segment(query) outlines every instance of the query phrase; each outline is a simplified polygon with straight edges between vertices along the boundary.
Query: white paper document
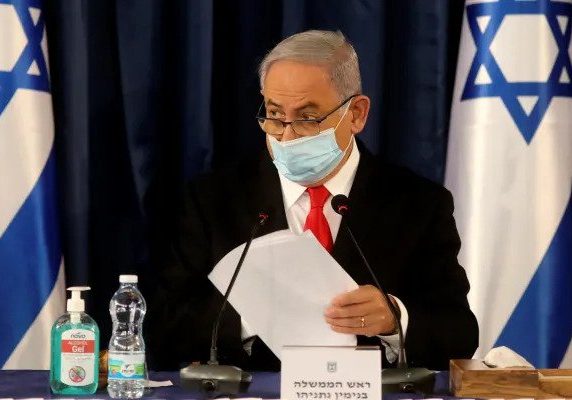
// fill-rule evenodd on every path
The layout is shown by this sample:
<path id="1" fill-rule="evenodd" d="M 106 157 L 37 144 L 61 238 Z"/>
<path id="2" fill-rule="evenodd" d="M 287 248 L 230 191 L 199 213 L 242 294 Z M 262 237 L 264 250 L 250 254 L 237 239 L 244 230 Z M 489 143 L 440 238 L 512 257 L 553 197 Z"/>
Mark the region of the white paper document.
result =
<path id="1" fill-rule="evenodd" d="M 297 235 L 288 230 L 284 230 L 265 235 L 253 241 L 229 298 L 230 302 L 253 332 L 258 335 L 279 359 L 282 346 L 290 345 L 301 346 L 353 346 L 357 344 L 355 335 L 335 333 L 325 321 L 323 314 L 333 298 L 341 293 L 355 289 L 359 286 L 324 248 L 320 245 L 311 232 L 307 231 L 301 235 Z M 221 293 L 225 293 L 245 245 L 244 244 L 229 252 L 215 267 L 208 277 Z"/>

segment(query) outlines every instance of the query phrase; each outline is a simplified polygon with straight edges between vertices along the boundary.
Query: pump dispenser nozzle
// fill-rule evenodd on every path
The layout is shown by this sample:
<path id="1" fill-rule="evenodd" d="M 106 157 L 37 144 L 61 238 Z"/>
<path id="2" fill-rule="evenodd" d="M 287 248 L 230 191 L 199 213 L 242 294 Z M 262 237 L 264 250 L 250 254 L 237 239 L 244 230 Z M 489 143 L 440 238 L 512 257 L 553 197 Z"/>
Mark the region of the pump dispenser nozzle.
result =
<path id="1" fill-rule="evenodd" d="M 88 291 L 92 288 L 85 286 L 76 286 L 74 287 L 70 287 L 66 289 L 71 292 L 71 297 L 67 301 L 67 312 L 85 312 L 85 301 L 81 297 L 81 292 Z"/>

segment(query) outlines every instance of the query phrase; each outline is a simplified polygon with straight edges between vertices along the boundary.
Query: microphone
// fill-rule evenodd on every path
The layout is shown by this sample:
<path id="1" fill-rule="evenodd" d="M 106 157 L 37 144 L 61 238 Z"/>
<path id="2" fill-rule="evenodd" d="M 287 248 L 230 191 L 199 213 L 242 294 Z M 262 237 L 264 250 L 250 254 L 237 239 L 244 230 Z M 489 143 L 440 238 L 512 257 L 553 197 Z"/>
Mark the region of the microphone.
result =
<path id="1" fill-rule="evenodd" d="M 399 312 L 384 289 L 383 289 L 353 234 L 347 221 L 343 218 L 342 223 L 352 242 L 359 254 L 362 261 L 385 300 L 396 325 L 399 341 L 397 368 L 384 369 L 382 373 L 382 390 L 384 393 L 401 392 L 412 393 L 417 392 L 430 393 L 433 389 L 435 376 L 433 372 L 425 368 L 412 368 L 408 367 L 404 342 L 403 330 L 399 316 Z M 348 215 L 351 210 L 350 202 L 347 196 L 339 194 L 332 198 L 331 204 L 334 211 L 343 217 Z"/>
<path id="2" fill-rule="evenodd" d="M 231 292 L 249 249 L 251 244 L 257 233 L 260 227 L 264 225 L 269 218 L 269 214 L 265 212 L 259 212 L 256 222 L 253 224 L 250 236 L 243 250 L 232 277 L 225 293 L 220 309 L 213 325 L 211 340 L 210 358 L 206 365 L 204 364 L 192 363 L 186 367 L 180 370 L 180 374 L 181 386 L 187 389 L 195 391 L 218 392 L 232 394 L 246 392 L 251 381 L 252 377 L 250 373 L 246 372 L 235 366 L 225 365 L 219 365 L 218 360 L 218 351 L 217 347 L 219 326 Z"/>

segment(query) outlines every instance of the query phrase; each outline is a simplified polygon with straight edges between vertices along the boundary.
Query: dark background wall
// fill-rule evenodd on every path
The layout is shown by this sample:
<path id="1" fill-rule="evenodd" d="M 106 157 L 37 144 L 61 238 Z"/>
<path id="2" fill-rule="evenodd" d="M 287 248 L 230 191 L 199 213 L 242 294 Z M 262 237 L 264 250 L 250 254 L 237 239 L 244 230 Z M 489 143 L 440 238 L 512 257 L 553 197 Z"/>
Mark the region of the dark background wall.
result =
<path id="1" fill-rule="evenodd" d="M 256 69 L 264 54 L 284 37 L 308 29 L 341 30 L 353 43 L 360 58 L 364 91 L 373 101 L 368 127 L 360 136 L 370 150 L 385 159 L 405 166 L 439 183 L 443 180 L 449 112 L 464 2 L 453 0 L 228 0 L 73 0 L 45 1 L 56 130 L 56 144 L 62 220 L 61 227 L 68 285 L 89 284 L 93 289 L 87 306 L 102 328 L 103 344 L 109 336 L 108 302 L 117 285 L 117 275 L 128 272 L 153 272 L 149 254 L 156 238 L 166 235 L 175 220 L 183 183 L 196 175 L 260 150 L 265 140 L 254 118 L 261 100 Z"/>

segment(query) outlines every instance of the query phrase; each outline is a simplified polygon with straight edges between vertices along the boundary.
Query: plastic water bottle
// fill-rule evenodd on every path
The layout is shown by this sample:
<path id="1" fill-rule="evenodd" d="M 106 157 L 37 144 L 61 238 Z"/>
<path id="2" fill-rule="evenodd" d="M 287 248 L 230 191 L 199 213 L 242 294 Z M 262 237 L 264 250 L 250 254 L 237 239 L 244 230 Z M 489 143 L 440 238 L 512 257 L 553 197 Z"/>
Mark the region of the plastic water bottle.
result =
<path id="1" fill-rule="evenodd" d="M 145 346 L 142 334 L 142 325 L 146 310 L 146 302 L 137 287 L 138 275 L 121 275 L 119 278 L 120 286 L 111 299 L 109 309 L 113 324 L 112 333 L 109 345 L 108 366 L 108 393 L 111 398 L 139 398 L 143 396 L 145 387 Z"/>

